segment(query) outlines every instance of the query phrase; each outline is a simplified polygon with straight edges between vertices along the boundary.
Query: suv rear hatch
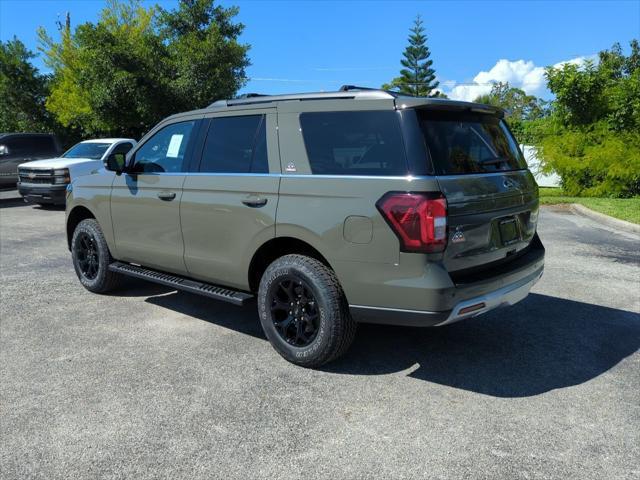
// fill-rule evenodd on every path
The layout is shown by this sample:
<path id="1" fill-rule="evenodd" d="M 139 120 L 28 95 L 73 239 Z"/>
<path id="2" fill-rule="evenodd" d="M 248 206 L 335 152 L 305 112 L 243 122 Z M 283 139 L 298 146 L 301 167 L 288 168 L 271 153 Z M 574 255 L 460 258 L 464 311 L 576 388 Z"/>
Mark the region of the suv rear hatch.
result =
<path id="1" fill-rule="evenodd" d="M 466 108 L 458 110 L 422 108 L 417 109 L 417 116 L 436 178 L 447 201 L 449 234 L 443 262 L 457 284 L 478 278 L 478 273 L 492 269 L 505 264 L 523 256 L 531 249 L 541 245 L 539 241 L 534 242 L 538 213 L 538 196 L 537 185 L 515 140 L 499 112 L 487 109 Z"/>

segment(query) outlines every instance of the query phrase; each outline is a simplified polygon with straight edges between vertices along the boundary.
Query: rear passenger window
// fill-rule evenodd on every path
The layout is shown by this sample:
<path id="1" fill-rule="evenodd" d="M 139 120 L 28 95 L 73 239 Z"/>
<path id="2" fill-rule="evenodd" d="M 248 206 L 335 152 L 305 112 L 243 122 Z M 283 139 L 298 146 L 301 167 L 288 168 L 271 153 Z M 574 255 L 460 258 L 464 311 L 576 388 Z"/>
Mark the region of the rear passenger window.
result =
<path id="1" fill-rule="evenodd" d="M 408 174 L 408 169 L 397 114 L 393 111 L 361 111 L 357 112 L 322 112 L 304 113 L 299 116 L 310 166 L 313 174 L 395 176 Z"/>
<path id="2" fill-rule="evenodd" d="M 266 129 L 264 115 L 212 118 L 205 143 L 200 169 L 200 172 L 221 173 L 268 173 L 268 166 L 266 144 Z"/>

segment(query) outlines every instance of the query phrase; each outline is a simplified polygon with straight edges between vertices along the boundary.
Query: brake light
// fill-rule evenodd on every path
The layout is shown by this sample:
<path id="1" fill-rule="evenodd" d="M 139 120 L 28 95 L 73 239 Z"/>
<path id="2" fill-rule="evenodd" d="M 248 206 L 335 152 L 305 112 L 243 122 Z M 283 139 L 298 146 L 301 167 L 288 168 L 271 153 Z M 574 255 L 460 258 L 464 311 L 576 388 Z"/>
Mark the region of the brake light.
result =
<path id="1" fill-rule="evenodd" d="M 447 240 L 447 206 L 445 197 L 440 193 L 422 193 L 388 192 L 376 204 L 376 206 L 399 239 L 401 246 L 401 251 L 408 252 L 435 253 L 444 251 Z"/>

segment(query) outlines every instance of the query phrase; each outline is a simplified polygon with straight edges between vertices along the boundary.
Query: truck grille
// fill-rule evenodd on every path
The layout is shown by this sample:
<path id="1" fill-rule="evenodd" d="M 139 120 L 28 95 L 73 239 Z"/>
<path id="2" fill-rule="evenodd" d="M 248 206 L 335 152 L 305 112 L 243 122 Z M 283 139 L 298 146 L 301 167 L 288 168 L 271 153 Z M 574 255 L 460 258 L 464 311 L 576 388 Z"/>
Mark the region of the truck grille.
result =
<path id="1" fill-rule="evenodd" d="M 54 184 L 54 173 L 52 169 L 38 169 L 20 168 L 18 174 L 19 172 L 19 179 L 21 183 L 36 184 Z"/>

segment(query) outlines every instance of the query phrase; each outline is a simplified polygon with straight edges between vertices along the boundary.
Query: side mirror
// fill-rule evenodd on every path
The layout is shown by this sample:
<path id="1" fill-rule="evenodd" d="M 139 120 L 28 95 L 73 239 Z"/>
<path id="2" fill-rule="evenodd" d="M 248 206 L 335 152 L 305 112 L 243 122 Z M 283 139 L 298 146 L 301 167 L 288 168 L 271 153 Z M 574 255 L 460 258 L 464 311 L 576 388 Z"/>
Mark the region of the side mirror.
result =
<path id="1" fill-rule="evenodd" d="M 126 157 L 124 153 L 111 153 L 107 158 L 104 163 L 104 165 L 107 170 L 115 172 L 117 176 L 118 175 L 122 174 L 124 170 Z"/>
<path id="2" fill-rule="evenodd" d="M 9 154 L 9 150 L 7 146 L 5 145 L 0 145 L 0 156 L 8 155 Z"/>

